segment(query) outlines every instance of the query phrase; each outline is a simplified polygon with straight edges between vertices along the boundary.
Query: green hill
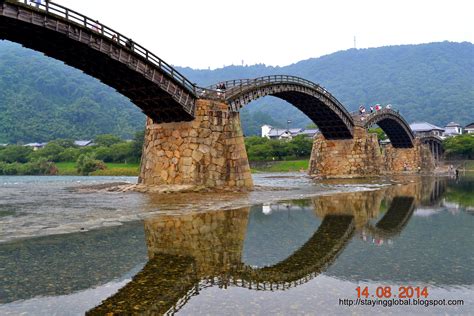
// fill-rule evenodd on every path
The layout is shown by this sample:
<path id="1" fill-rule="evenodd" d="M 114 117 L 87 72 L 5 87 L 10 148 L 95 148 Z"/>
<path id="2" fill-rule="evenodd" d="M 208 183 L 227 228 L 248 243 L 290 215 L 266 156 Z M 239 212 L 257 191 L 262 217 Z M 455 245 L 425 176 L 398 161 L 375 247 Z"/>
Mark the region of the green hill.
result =
<path id="1" fill-rule="evenodd" d="M 188 67 L 178 69 L 192 81 L 205 86 L 224 80 L 255 77 L 276 74 L 284 74 L 300 76 L 323 85 L 351 110 L 355 110 L 360 104 L 390 103 L 402 113 L 409 122 L 422 120 L 443 126 L 450 121 L 456 121 L 464 125 L 474 120 L 474 45 L 470 43 L 459 43 L 444 42 L 428 44 L 395 46 L 366 49 L 353 49 L 299 62 L 285 67 L 268 67 L 264 65 L 244 66 L 231 66 L 214 70 L 194 70 Z M 96 134 L 112 133 L 129 139 L 134 132 L 143 128 L 144 116 L 130 101 L 102 83 L 62 63 L 8 41 L 0 41 L 0 143 L 11 142 L 45 141 L 56 138 L 93 138 Z M 251 104 L 242 110 L 244 133 L 248 135 L 260 133 L 260 125 L 267 123 L 282 127 L 286 127 L 286 121 L 290 119 L 293 127 L 304 127 L 310 123 L 307 117 L 289 104 L 273 97 L 266 97 Z"/>

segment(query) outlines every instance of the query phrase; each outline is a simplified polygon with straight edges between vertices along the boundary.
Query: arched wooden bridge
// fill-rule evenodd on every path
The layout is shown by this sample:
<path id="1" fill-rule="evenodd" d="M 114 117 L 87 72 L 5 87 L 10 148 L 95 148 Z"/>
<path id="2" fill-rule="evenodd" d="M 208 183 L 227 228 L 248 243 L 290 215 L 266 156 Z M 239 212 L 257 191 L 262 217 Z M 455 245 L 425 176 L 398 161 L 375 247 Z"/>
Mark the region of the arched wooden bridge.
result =
<path id="1" fill-rule="evenodd" d="M 322 134 L 328 139 L 347 139 L 352 138 L 354 125 L 353 118 L 343 105 L 331 94 L 321 86 L 305 79 L 293 76 L 281 75 L 275 75 L 253 79 L 231 80 L 220 84 L 225 86 L 225 90 L 221 94 L 223 99 L 236 111 L 251 102 L 265 96 L 273 96 L 284 100 L 290 103 L 307 115 L 319 128 Z M 209 88 L 213 90 L 218 89 L 219 85 L 214 85 Z"/>
<path id="2" fill-rule="evenodd" d="M 52 2 L 37 5 L 31 1 L 0 0 L 0 39 L 10 40 L 59 60 L 100 80 L 128 98 L 156 123 L 194 120 L 195 114 L 195 103 L 198 98 L 215 98 L 228 102 L 232 108 L 236 110 L 251 101 L 266 95 L 272 95 L 283 99 L 291 103 L 308 115 L 320 128 L 323 134 L 329 139 L 346 139 L 352 137 L 353 123 L 352 118 L 343 105 L 324 88 L 307 80 L 292 76 L 275 76 L 226 82 L 226 90 L 223 94 L 215 87 L 208 89 L 198 87 L 160 58 L 131 39 L 91 18 Z"/>
<path id="3" fill-rule="evenodd" d="M 414 145 L 414 141 L 415 137 L 409 125 L 405 120 L 398 112 L 391 109 L 385 109 L 379 110 L 364 116 L 358 115 L 355 116 L 355 120 L 360 125 L 366 128 L 369 128 L 374 125 L 378 125 L 385 133 L 389 139 L 393 147 L 398 148 L 412 148 Z"/>
<path id="4" fill-rule="evenodd" d="M 110 28 L 77 12 L 51 2 L 39 5 L 29 1 L 0 0 L 0 39 L 10 40 L 59 60 L 100 80 L 128 98 L 157 123 L 166 122 L 192 120 L 195 112 L 196 88 L 192 83 L 167 63 L 129 38 Z"/>

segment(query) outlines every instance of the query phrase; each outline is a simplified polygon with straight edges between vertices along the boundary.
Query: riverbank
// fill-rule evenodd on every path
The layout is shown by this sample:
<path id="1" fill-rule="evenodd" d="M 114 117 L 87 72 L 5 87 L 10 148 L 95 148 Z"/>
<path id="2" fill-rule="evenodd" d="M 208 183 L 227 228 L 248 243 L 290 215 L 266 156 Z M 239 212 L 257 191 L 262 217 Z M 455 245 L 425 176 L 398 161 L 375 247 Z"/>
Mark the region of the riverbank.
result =
<path id="1" fill-rule="evenodd" d="M 250 161 L 250 165 L 252 173 L 267 172 L 290 172 L 307 171 L 309 164 L 309 158 L 303 160 L 283 161 Z"/>
<path id="2" fill-rule="evenodd" d="M 308 159 L 291 161 L 271 161 L 267 162 L 255 161 L 250 162 L 252 173 L 263 173 L 271 172 L 269 173 L 282 172 L 292 172 L 307 171 L 309 163 L 309 157 Z M 108 167 L 103 170 L 98 170 L 90 174 L 92 176 L 139 176 L 140 167 L 139 163 L 124 164 L 120 163 L 104 163 Z M 58 169 L 58 175 L 79 175 L 76 168 L 76 163 L 72 162 L 61 162 L 55 164 Z"/>
<path id="3" fill-rule="evenodd" d="M 138 176 L 140 169 L 140 163 L 131 163 L 127 164 L 121 163 L 105 163 L 107 168 L 103 170 L 98 170 L 90 174 L 92 176 Z M 65 175 L 74 176 L 79 175 L 77 171 L 76 164 L 75 162 L 60 162 L 55 164 L 58 170 L 58 175 Z"/>

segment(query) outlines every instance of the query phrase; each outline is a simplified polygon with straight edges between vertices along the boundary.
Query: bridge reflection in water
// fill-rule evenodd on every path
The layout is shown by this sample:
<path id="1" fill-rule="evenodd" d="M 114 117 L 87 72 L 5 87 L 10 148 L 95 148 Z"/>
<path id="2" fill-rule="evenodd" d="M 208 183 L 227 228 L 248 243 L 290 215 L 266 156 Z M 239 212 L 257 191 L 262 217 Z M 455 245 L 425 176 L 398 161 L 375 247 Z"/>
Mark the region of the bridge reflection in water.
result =
<path id="1" fill-rule="evenodd" d="M 321 224 L 314 228 L 314 234 L 287 258 L 273 265 L 257 267 L 245 263 L 243 259 L 244 242 L 249 222 L 250 207 L 245 207 L 240 209 L 178 215 L 162 215 L 144 221 L 149 260 L 145 267 L 124 287 L 101 304 L 88 312 L 89 315 L 117 314 L 134 312 L 142 314 L 162 314 L 176 312 L 203 289 L 212 286 L 223 288 L 234 286 L 257 290 L 284 290 L 304 284 L 317 276 L 336 260 L 357 230 L 383 238 L 393 238 L 400 234 L 409 221 L 416 206 L 427 202 L 436 203 L 444 191 L 444 183 L 432 180 L 425 180 L 401 186 L 391 186 L 382 190 L 317 197 L 312 199 L 313 215 L 322 219 Z M 388 209 L 377 223 L 373 224 L 373 220 L 379 218 L 382 204 L 388 205 Z"/>

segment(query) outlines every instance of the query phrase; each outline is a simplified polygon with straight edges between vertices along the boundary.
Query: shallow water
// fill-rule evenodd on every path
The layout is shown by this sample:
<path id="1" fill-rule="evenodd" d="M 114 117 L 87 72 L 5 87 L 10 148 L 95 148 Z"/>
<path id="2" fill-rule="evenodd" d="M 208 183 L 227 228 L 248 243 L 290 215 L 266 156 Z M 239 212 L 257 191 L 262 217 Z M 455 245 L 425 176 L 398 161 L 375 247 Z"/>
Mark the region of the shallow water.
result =
<path id="1" fill-rule="evenodd" d="M 192 194 L 151 196 L 132 193 L 80 193 L 70 188 L 88 184 L 123 181 L 134 182 L 135 178 L 29 177 L 0 177 L 0 281 L 0 314 L 63 315 L 79 315 L 89 310 L 94 314 L 103 314 L 107 311 L 138 311 L 142 313 L 214 314 L 378 314 L 383 313 L 406 314 L 469 314 L 474 312 L 474 254 L 474 226 L 473 179 L 410 179 L 407 184 L 390 185 L 400 181 L 396 179 L 316 183 L 301 174 L 259 174 L 254 179 L 259 189 L 249 194 Z M 358 298 L 356 289 L 368 287 L 369 295 L 377 296 L 377 288 L 389 286 L 393 295 L 399 295 L 399 287 L 427 288 L 427 299 L 463 300 L 464 305 L 427 307 L 413 306 L 344 306 L 339 300 Z"/>

